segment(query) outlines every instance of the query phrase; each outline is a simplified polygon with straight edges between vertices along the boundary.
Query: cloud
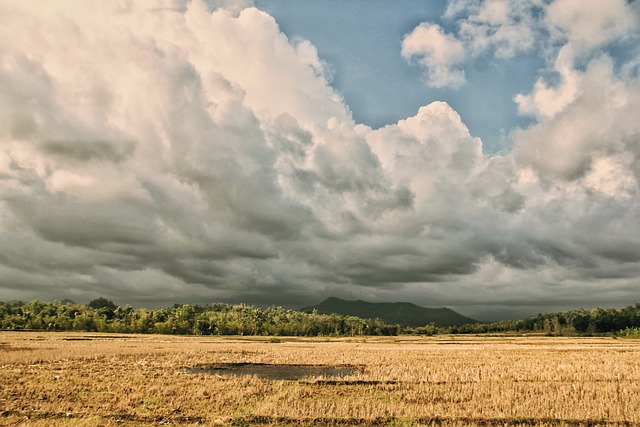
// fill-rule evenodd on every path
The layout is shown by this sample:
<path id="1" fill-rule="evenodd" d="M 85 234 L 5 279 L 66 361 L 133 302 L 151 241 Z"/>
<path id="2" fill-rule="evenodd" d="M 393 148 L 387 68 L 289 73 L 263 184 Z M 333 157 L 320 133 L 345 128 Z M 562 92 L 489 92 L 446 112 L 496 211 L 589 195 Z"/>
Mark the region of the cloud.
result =
<path id="1" fill-rule="evenodd" d="M 635 58 L 619 65 L 605 53 L 591 54 L 585 64 L 565 63 L 563 78 L 555 85 L 543 79 L 519 99 L 521 111 L 536 115 L 537 123 L 513 133 L 513 151 L 489 157 L 452 107 L 443 101 L 422 106 L 415 115 L 376 130 L 355 123 L 341 96 L 329 85 L 330 75 L 311 42 L 287 39 L 271 16 L 250 6 L 230 11 L 197 1 L 146 5 L 78 2 L 31 7 L 28 3 L 0 3 L 0 287 L 7 298 L 71 298 L 85 301 L 103 295 L 121 303 L 159 306 L 178 301 L 243 301 L 248 303 L 302 305 L 330 295 L 378 300 L 411 300 L 427 305 L 449 304 L 482 314 L 481 305 L 525 307 L 584 303 L 588 292 L 596 300 L 623 303 L 635 297 L 640 261 L 638 182 L 640 178 L 639 130 L 636 117 L 640 88 Z M 461 24 L 456 38 L 436 25 L 421 24 L 403 40 L 403 55 L 425 67 L 430 85 L 455 86 L 464 83 L 464 53 L 490 51 L 501 58 L 531 49 L 525 36 L 510 43 L 500 29 L 527 23 L 517 17 L 525 13 L 510 3 L 464 3 L 480 36 Z M 549 64 L 553 67 L 564 46 L 583 40 L 578 30 L 563 30 Z M 578 42 L 592 50 L 630 35 L 638 25 L 626 32 Z M 558 29 L 566 21 L 553 18 Z"/>
<path id="2" fill-rule="evenodd" d="M 455 0 L 449 2 L 444 17 L 451 20 L 457 20 L 458 29 L 457 36 L 464 43 L 469 54 L 474 57 L 489 52 L 497 58 L 509 58 L 532 49 L 535 45 L 537 22 L 537 11 L 541 9 L 542 2 L 538 1 L 528 2 L 512 2 L 505 0 L 490 0 L 486 1 L 470 0 Z"/>
<path id="3" fill-rule="evenodd" d="M 405 36 L 402 42 L 402 56 L 409 61 L 414 61 L 425 69 L 425 78 L 429 86 L 459 88 L 465 81 L 464 71 L 460 67 L 465 59 L 465 49 L 463 44 L 453 36 L 445 34 L 441 27 L 436 24 L 422 23 L 411 32 Z"/>
<path id="4" fill-rule="evenodd" d="M 559 85 L 550 85 L 542 78 L 535 84 L 539 103 L 553 104 L 552 99 L 560 99 L 547 109 L 558 111 L 573 95 L 576 84 L 572 69 L 586 65 L 598 51 L 616 42 L 625 43 L 628 49 L 635 49 L 634 41 L 639 37 L 640 7 L 636 3 L 623 0 L 613 1 L 605 10 L 597 0 L 584 1 L 572 0 L 513 2 L 505 0 L 450 0 L 443 18 L 453 30 L 447 35 L 438 24 L 423 22 L 404 37 L 402 54 L 408 60 L 414 59 L 425 69 L 428 85 L 435 87 L 459 87 L 465 83 L 464 67 L 481 57 L 486 56 L 502 60 L 533 52 L 540 52 L 552 66 L 559 79 Z M 554 113 L 543 113 L 533 105 L 529 105 L 522 99 L 518 99 L 522 112 L 537 115 Z"/>
<path id="5" fill-rule="evenodd" d="M 611 190 L 612 185 L 627 186 L 629 174 L 633 175 L 637 147 L 636 140 L 639 129 L 631 111 L 638 107 L 635 98 L 638 93 L 638 77 L 616 75 L 612 61 L 605 56 L 592 61 L 583 74 L 576 71 L 574 94 L 570 101 L 550 106 L 541 99 L 538 85 L 534 90 L 533 101 L 538 108 L 547 113 L 539 123 L 524 131 L 519 131 L 516 135 L 516 153 L 523 161 L 532 165 L 545 176 L 549 174 L 566 179 L 586 178 L 598 188 L 597 182 L 603 184 L 608 180 L 603 175 L 605 170 L 612 174 L 612 181 L 607 184 Z"/>
<path id="6" fill-rule="evenodd" d="M 533 50 L 540 25 L 538 21 L 542 2 L 510 2 L 506 0 L 455 0 L 448 3 L 444 18 L 454 23 L 454 33 L 446 34 L 439 24 L 424 22 L 420 24 L 404 37 L 402 44 L 402 56 L 408 61 L 417 63 L 424 71 L 427 85 L 438 88 L 447 87 L 456 89 L 466 83 L 464 68 L 467 64 L 481 56 L 486 55 L 501 59 L 509 58 Z"/>
<path id="7" fill-rule="evenodd" d="M 608 3 L 606 8 L 602 8 L 602 3 L 595 0 L 578 1 L 574 0 L 557 0 L 548 6 L 546 10 L 546 18 L 547 24 L 553 36 L 564 42 L 559 56 L 566 61 L 591 53 L 594 49 L 598 49 L 615 40 L 638 35 L 638 25 L 639 21 L 638 6 L 624 0 L 615 0 Z"/>
<path id="8" fill-rule="evenodd" d="M 229 12 L 236 16 L 243 10 L 253 6 L 255 2 L 252 0 L 206 0 L 206 4 L 208 5 L 211 10 L 215 10 L 219 8 L 224 9 Z"/>
<path id="9" fill-rule="evenodd" d="M 558 0 L 548 5 L 545 10 L 544 29 L 551 34 L 551 38 L 547 39 L 543 47 L 548 56 L 547 60 L 551 66 L 548 73 L 552 78 L 540 77 L 536 82 L 532 93 L 528 95 L 518 94 L 515 99 L 521 113 L 532 115 L 540 119 L 550 119 L 580 96 L 580 89 L 583 85 L 584 71 L 589 65 L 602 60 L 608 56 L 603 49 L 615 43 L 632 43 L 640 38 L 638 5 L 623 1 L 612 1 L 605 10 L 600 3 L 595 1 L 576 2 L 569 0 Z"/>
<path id="10" fill-rule="evenodd" d="M 551 67 L 550 74 L 558 77 L 554 79 L 539 77 L 530 94 L 520 94 L 514 97 L 521 113 L 535 116 L 539 122 L 530 128 L 516 132 L 516 154 L 521 161 L 532 166 L 543 176 L 571 180 L 579 179 L 590 188 L 616 197 L 634 192 L 636 145 L 638 128 L 631 112 L 638 107 L 635 101 L 638 91 L 638 75 L 635 67 L 638 51 L 631 51 L 631 60 L 623 59 L 617 64 L 606 48 L 619 43 L 627 43 L 640 40 L 638 4 L 622 1 L 611 2 L 604 11 L 599 2 L 560 0 L 551 3 L 546 9 L 545 22 L 552 36 L 549 42 L 549 62 Z"/>

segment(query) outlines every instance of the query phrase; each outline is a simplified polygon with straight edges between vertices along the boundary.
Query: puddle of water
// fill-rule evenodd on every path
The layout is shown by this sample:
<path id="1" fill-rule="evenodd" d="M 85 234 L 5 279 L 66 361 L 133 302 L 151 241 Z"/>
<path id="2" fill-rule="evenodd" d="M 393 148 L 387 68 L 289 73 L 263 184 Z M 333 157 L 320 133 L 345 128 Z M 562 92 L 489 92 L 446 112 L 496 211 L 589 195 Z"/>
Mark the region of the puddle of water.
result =
<path id="1" fill-rule="evenodd" d="M 254 375 L 262 379 L 275 380 L 296 380 L 317 377 L 329 378 L 338 377 L 343 377 L 361 372 L 362 367 L 344 365 L 340 366 L 324 365 L 307 365 L 247 363 L 219 363 L 221 364 L 201 365 L 186 369 L 187 372 L 197 374 L 204 373 L 233 376 Z"/>
<path id="2" fill-rule="evenodd" d="M 132 339 L 133 337 L 121 335 L 108 335 L 88 335 L 80 337 L 63 337 L 62 340 L 65 341 L 86 341 L 101 340 L 116 339 L 120 340 L 125 339 Z"/>
<path id="3" fill-rule="evenodd" d="M 373 385 L 394 385 L 398 384 L 398 381 L 392 380 L 383 381 L 377 380 L 348 380 L 332 379 L 324 380 L 325 379 L 307 383 L 310 384 L 320 386 L 331 386 L 342 385 L 346 386 Z"/>

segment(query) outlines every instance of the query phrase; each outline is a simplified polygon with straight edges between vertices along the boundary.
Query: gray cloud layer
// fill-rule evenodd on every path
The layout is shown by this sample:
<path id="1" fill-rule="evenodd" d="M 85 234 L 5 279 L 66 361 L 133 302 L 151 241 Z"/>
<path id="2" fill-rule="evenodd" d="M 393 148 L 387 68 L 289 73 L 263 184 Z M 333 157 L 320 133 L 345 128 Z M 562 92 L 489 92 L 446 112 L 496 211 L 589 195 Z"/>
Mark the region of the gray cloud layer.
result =
<path id="1" fill-rule="evenodd" d="M 163 7 L 79 2 L 39 4 L 0 2 L 0 294 L 2 299 L 67 298 L 86 300 L 102 295 L 123 303 L 154 306 L 180 301 L 239 301 L 300 306 L 330 295 L 375 300 L 409 300 L 428 305 L 448 305 L 474 316 L 497 310 L 507 314 L 592 304 L 624 304 L 638 301 L 640 266 L 640 120 L 639 52 L 636 48 L 627 62 L 617 65 L 601 48 L 608 43 L 638 36 L 638 6 L 621 1 L 609 10 L 625 16 L 625 32 L 603 26 L 592 29 L 603 34 L 584 34 L 582 18 L 590 20 L 587 2 L 558 1 L 546 7 L 544 18 L 558 40 L 548 50 L 550 69 L 562 77 L 552 86 L 541 78 L 530 93 L 516 97 L 523 113 L 537 116 L 537 124 L 514 133 L 512 153 L 485 157 L 480 139 L 472 137 L 457 113 L 441 101 L 423 107 L 415 116 L 378 130 L 355 124 L 340 95 L 331 88 L 314 47 L 308 41 L 290 43 L 270 16 L 255 9 L 211 11 L 199 2 L 169 2 Z M 501 42 L 471 36 L 485 15 L 477 6 L 454 2 L 450 15 L 475 7 L 460 35 L 477 49 Z"/>

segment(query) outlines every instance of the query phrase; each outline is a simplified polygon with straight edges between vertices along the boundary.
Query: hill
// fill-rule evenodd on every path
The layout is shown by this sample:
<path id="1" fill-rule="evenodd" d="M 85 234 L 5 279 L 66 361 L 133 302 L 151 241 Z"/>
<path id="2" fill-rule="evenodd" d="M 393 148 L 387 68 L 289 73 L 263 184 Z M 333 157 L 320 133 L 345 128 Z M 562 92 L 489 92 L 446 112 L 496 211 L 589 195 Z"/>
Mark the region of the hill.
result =
<path id="1" fill-rule="evenodd" d="M 320 303 L 312 306 L 302 308 L 301 311 L 308 312 L 315 310 L 319 313 L 324 314 L 332 313 L 372 319 L 377 318 L 385 322 L 405 326 L 422 326 L 432 323 L 438 326 L 457 326 L 472 323 L 478 323 L 478 321 L 467 317 L 447 308 L 426 308 L 407 302 L 385 303 L 371 303 L 360 300 L 354 301 L 343 300 L 335 297 L 330 297 Z"/>

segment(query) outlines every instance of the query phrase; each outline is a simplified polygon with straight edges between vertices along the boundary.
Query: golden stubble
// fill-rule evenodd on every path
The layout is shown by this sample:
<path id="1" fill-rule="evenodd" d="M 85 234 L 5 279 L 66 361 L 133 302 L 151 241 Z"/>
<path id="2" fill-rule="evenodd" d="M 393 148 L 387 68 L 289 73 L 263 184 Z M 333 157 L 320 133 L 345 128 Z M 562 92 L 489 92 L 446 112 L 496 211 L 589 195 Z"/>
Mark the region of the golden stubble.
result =
<path id="1" fill-rule="evenodd" d="M 1 332 L 0 337 L 0 425 L 76 426 L 157 425 L 534 425 L 640 425 L 640 341 L 601 338 L 499 337 L 463 337 L 459 336 L 359 338 L 184 337 L 151 335 L 121 335 L 74 333 Z M 254 375 L 228 376 L 222 372 L 190 371 L 191 367 L 226 363 L 253 363 L 291 365 L 351 365 L 359 368 L 344 378 L 311 377 L 298 380 L 267 380 Z"/>

